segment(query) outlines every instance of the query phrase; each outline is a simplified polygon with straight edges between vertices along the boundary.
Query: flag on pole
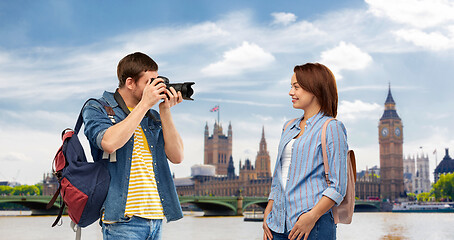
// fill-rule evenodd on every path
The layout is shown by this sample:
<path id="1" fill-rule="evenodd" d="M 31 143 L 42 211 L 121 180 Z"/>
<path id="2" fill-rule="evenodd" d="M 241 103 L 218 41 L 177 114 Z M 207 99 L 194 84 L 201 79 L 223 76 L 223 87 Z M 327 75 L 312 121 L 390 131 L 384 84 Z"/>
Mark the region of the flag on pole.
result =
<path id="1" fill-rule="evenodd" d="M 210 108 L 210 112 L 215 112 L 219 110 L 219 106 L 217 105 L 211 109 Z"/>

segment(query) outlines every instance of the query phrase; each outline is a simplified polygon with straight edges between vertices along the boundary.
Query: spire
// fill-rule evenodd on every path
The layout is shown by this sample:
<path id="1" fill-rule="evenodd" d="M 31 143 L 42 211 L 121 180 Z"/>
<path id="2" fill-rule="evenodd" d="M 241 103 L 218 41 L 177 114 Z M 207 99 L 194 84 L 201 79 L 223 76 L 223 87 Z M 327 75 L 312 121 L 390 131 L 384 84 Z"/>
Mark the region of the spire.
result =
<path id="1" fill-rule="evenodd" d="M 389 86 L 388 95 L 385 102 L 385 110 L 380 120 L 391 119 L 396 119 L 401 120 L 397 113 L 395 106 L 396 104 L 392 96 L 391 91 L 391 86 L 389 82 Z"/>
<path id="2" fill-rule="evenodd" d="M 235 176 L 235 169 L 233 159 L 231 155 L 229 160 L 228 167 L 228 174 L 227 172 L 228 178 L 234 178 Z"/>
<path id="3" fill-rule="evenodd" d="M 387 98 L 385 102 L 385 106 L 387 104 L 395 104 L 394 100 L 391 93 L 391 85 L 389 82 L 389 89 Z"/>
<path id="4" fill-rule="evenodd" d="M 262 128 L 262 135 L 261 140 L 259 146 L 259 153 L 266 154 L 267 152 L 267 146 L 265 137 L 264 126 Z"/>
<path id="5" fill-rule="evenodd" d="M 445 155 L 444 159 L 451 159 L 451 157 L 449 155 L 449 148 L 445 148 Z"/>

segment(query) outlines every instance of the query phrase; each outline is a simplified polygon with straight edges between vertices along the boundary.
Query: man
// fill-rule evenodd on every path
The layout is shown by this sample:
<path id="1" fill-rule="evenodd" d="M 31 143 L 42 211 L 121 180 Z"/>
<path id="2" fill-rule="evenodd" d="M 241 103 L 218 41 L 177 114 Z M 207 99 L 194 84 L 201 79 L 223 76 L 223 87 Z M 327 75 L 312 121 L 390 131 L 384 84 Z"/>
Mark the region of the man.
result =
<path id="1" fill-rule="evenodd" d="M 83 110 L 85 128 L 84 132 L 88 139 L 94 156 L 98 156 L 110 154 L 110 159 L 108 167 L 111 178 L 108 194 L 104 203 L 101 217 L 104 239 L 161 239 L 161 220 L 165 217 L 169 222 L 182 218 L 182 212 L 167 160 L 175 164 L 181 163 L 183 159 L 183 142 L 172 120 L 170 108 L 183 101 L 181 92 L 176 92 L 174 88 L 167 89 L 162 79 L 158 77 L 158 65 L 148 55 L 138 52 L 125 56 L 118 64 L 117 71 L 119 82 L 119 87 L 115 93 L 105 92 L 100 100 L 106 102 L 113 110 L 115 114 L 112 121 L 104 106 L 95 101 L 90 101 Z M 159 113 L 151 108 L 159 103 Z"/>

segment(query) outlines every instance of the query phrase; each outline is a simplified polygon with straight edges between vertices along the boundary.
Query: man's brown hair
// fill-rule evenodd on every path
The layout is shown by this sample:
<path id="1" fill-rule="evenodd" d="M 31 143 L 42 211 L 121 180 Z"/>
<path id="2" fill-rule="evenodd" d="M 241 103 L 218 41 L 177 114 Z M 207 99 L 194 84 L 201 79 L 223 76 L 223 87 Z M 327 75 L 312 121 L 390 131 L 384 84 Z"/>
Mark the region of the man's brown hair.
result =
<path id="1" fill-rule="evenodd" d="M 298 84 L 305 90 L 315 95 L 321 107 L 321 111 L 327 116 L 336 117 L 337 115 L 338 98 L 337 89 L 335 78 L 332 72 L 325 66 L 321 64 L 317 63 L 307 63 L 303 65 L 298 65 L 294 67 L 294 70 Z"/>
<path id="2" fill-rule="evenodd" d="M 126 56 L 118 62 L 117 70 L 117 74 L 119 81 L 119 88 L 122 88 L 125 84 L 127 78 L 131 77 L 135 82 L 142 76 L 143 72 L 152 71 L 158 71 L 158 66 L 156 62 L 146 54 L 140 52 L 136 52 Z"/>

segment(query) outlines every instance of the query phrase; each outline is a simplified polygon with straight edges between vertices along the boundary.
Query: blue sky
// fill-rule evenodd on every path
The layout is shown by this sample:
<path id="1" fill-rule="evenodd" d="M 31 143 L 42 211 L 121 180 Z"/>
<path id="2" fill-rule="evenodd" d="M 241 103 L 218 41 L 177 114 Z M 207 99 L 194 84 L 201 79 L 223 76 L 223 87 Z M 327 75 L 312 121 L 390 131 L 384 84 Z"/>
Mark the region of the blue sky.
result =
<path id="1" fill-rule="evenodd" d="M 104 90 L 114 91 L 117 85 L 116 65 L 123 56 L 136 51 L 145 52 L 158 62 L 160 74 L 169 77 L 172 82 L 195 81 L 195 102 L 186 101 L 172 109 L 175 122 L 185 142 L 185 159 L 182 164 L 171 167 L 177 177 L 189 176 L 191 165 L 203 163 L 203 128 L 207 122 L 211 133 L 217 114 L 208 111 L 219 103 L 221 122 L 225 131 L 230 121 L 233 128 L 233 157 L 238 171 L 238 161 L 248 158 L 254 161 L 264 125 L 273 169 L 281 129 L 285 120 L 300 116 L 303 112 L 293 109 L 288 94 L 293 67 L 308 62 L 319 62 L 328 66 L 336 75 L 339 92 L 339 107 L 338 118 L 347 126 L 349 146 L 356 151 L 358 169 L 379 165 L 378 122 L 383 112 L 389 82 L 404 126 L 404 155 L 427 154 L 431 162 L 431 172 L 435 165 L 434 149 L 439 163 L 443 157 L 445 147 L 454 150 L 453 106 L 454 46 L 454 2 L 437 0 L 353 0 L 347 1 L 230 1 L 221 4 L 216 1 L 48 1 L 0 1 L 0 139 L 0 179 L 32 184 L 42 180 L 42 174 L 50 171 L 53 157 L 60 144 L 59 134 L 64 128 L 73 126 L 84 101 L 91 97 L 99 97 Z"/>

